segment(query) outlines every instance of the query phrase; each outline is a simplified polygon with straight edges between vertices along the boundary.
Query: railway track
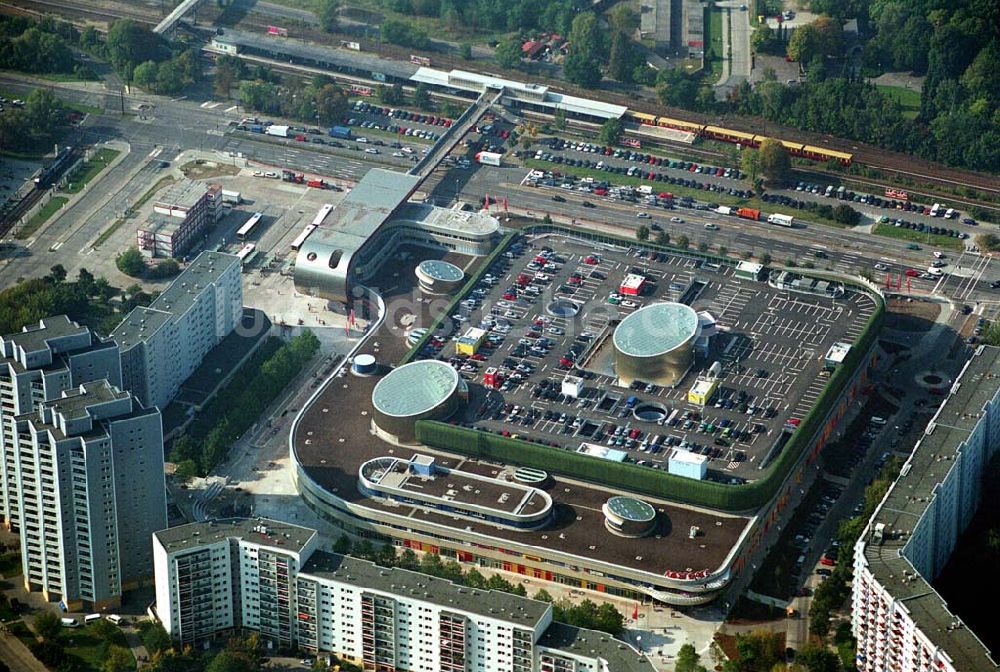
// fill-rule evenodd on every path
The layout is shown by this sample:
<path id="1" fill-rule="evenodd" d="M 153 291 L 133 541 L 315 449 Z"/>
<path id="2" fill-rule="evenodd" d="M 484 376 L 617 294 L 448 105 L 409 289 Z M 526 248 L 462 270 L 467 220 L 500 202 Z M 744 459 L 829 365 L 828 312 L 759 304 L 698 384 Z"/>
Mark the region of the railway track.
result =
<path id="1" fill-rule="evenodd" d="M 31 0 L 22 4 L 11 2 L 0 2 L 0 8 L 9 8 L 40 17 L 50 13 L 81 18 L 98 20 L 105 23 L 120 19 L 131 19 L 141 23 L 155 25 L 160 19 L 155 10 L 145 11 L 115 7 L 116 8 L 103 8 L 90 3 L 61 0 Z"/>
<path id="2" fill-rule="evenodd" d="M 985 192 L 1000 196 L 1000 176 L 984 175 L 938 165 L 923 159 L 858 143 L 836 139 L 831 136 L 792 129 L 757 118 L 715 118 L 685 110 L 659 105 L 639 97 L 622 100 L 621 96 L 602 91 L 583 90 L 561 81 L 536 74 L 532 76 L 541 83 L 572 94 L 615 104 L 625 104 L 632 109 L 658 115 L 665 115 L 707 124 L 715 124 L 746 132 L 761 133 L 775 137 L 796 138 L 813 145 L 852 153 L 858 163 L 892 174 L 949 187 L 970 186 Z M 30 9 L 10 2 L 0 2 L 0 7 L 6 6 L 29 12 L 36 7 L 48 7 L 64 12 L 110 20 L 117 18 L 130 18 L 145 23 L 156 23 L 161 18 L 155 10 L 140 12 L 118 6 L 98 7 L 73 0 L 31 0 Z M 393 55 L 390 45 L 383 45 L 383 55 Z M 451 60 L 446 53 L 443 58 Z M 433 54 L 440 59 L 442 54 Z"/>
<path id="3" fill-rule="evenodd" d="M 0 238 L 5 237 L 12 231 L 19 220 L 39 202 L 46 190 L 36 188 L 24 196 L 10 212 L 6 213 L 0 221 Z"/>

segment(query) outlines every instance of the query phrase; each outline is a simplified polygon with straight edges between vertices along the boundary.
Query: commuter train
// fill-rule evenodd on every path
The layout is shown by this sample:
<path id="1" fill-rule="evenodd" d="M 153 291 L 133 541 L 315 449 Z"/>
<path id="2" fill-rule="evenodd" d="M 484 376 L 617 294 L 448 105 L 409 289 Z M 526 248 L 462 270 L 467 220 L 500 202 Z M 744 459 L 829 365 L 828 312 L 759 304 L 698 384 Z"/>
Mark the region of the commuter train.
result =
<path id="1" fill-rule="evenodd" d="M 720 127 L 681 120 L 628 110 L 625 115 L 625 120 L 641 124 L 655 126 L 689 132 L 703 138 L 741 144 L 742 145 L 757 148 L 768 136 L 744 132 Z M 844 166 L 850 166 L 853 160 L 852 154 L 793 141 L 779 140 L 791 155 L 816 161 L 835 161 Z"/>

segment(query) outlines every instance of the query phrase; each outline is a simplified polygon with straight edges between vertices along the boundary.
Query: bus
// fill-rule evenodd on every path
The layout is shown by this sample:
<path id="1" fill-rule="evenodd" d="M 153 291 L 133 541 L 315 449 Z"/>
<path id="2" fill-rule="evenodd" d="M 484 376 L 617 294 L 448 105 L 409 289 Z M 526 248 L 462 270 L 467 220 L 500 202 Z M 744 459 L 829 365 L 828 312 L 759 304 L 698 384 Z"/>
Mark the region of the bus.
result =
<path id="1" fill-rule="evenodd" d="M 241 265 L 246 265 L 256 249 L 256 245 L 252 243 L 247 243 L 237 254 Z"/>
<path id="2" fill-rule="evenodd" d="M 324 204 L 320 209 L 312 222 L 312 226 L 320 226 L 332 210 L 334 206 L 333 204 Z"/>
<path id="3" fill-rule="evenodd" d="M 298 251 L 308 237 L 317 228 L 317 225 L 311 224 L 306 226 L 302 233 L 292 242 L 291 247 L 292 251 Z"/>
<path id="4" fill-rule="evenodd" d="M 241 226 L 237 232 L 237 236 L 238 240 L 243 241 L 248 237 L 256 226 L 261 220 L 263 215 L 259 212 L 256 212 Z"/>

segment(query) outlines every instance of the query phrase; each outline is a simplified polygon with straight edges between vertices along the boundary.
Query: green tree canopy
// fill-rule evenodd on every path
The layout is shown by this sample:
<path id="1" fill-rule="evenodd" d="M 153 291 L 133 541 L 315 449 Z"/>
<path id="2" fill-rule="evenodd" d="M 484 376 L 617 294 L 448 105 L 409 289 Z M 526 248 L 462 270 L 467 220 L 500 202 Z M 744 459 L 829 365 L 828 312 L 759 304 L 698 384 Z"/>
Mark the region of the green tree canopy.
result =
<path id="1" fill-rule="evenodd" d="M 499 66 L 509 69 L 520 66 L 522 53 L 521 42 L 515 35 L 500 42 L 496 48 L 494 58 Z"/>
<path id="2" fill-rule="evenodd" d="M 784 185 L 790 176 L 791 162 L 789 154 L 779 140 L 768 138 L 761 143 L 759 150 L 760 171 L 771 187 Z"/>
<path id="3" fill-rule="evenodd" d="M 116 267 L 123 273 L 132 277 L 141 277 L 145 274 L 146 268 L 146 263 L 141 253 L 137 247 L 130 247 L 118 255 L 116 259 Z"/>
<path id="4" fill-rule="evenodd" d="M 47 611 L 42 611 L 34 620 L 33 624 L 35 632 L 45 640 L 53 640 L 57 639 L 61 631 L 61 625 L 60 618 L 55 612 Z"/>
<path id="5" fill-rule="evenodd" d="M 604 62 L 606 50 L 604 39 L 596 15 L 592 12 L 583 12 L 574 18 L 568 39 L 570 43 L 570 51 L 563 64 L 564 77 L 571 82 L 586 88 L 595 88 L 599 86 L 601 79 L 599 64 Z"/>
<path id="6" fill-rule="evenodd" d="M 610 118 L 603 123 L 598 136 L 598 141 L 607 146 L 611 146 L 617 144 L 624 129 L 623 123 L 620 119 Z"/>

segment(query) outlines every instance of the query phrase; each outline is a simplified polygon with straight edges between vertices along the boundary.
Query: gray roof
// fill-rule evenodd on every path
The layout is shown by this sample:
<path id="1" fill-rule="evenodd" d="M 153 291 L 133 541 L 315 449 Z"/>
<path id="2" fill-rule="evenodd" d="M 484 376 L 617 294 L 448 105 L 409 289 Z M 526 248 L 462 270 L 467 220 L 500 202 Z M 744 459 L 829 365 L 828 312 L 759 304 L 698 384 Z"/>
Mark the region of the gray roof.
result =
<path id="1" fill-rule="evenodd" d="M 301 573 L 344 582 L 349 580 L 359 588 L 366 588 L 407 598 L 417 599 L 446 608 L 509 622 L 532 631 L 540 622 L 550 607 L 547 603 L 503 592 L 480 590 L 459 585 L 448 580 L 398 568 L 382 568 L 369 561 L 317 550 L 303 568 Z"/>
<path id="2" fill-rule="evenodd" d="M 73 419 L 86 417 L 88 408 L 99 404 L 130 397 L 129 393 L 117 389 L 105 380 L 82 384 L 80 388 L 67 391 L 64 396 L 50 402 L 46 405 L 66 418 Z"/>
<path id="3" fill-rule="evenodd" d="M 328 232 L 335 233 L 339 236 L 348 236 L 360 238 L 357 248 L 372 235 L 409 196 L 419 183 L 419 178 L 406 174 L 383 169 L 372 169 L 364 176 L 344 199 L 334 208 L 321 227 L 313 233 L 313 237 L 322 236 Z"/>
<path id="4" fill-rule="evenodd" d="M 616 672 L 653 672 L 655 669 L 651 662 L 628 644 L 603 632 L 584 629 L 554 621 L 547 629 L 538 643 L 542 646 L 578 656 L 603 659 L 607 664 L 606 670 Z"/>
<path id="5" fill-rule="evenodd" d="M 378 72 L 401 79 L 409 79 L 420 69 L 417 65 L 390 59 L 384 59 L 372 54 L 346 49 L 341 49 L 308 44 L 298 41 L 293 38 L 269 38 L 256 33 L 250 33 L 226 28 L 225 35 L 214 37 L 213 42 L 235 45 L 241 49 L 273 54 L 285 54 L 299 60 L 311 61 L 321 65 L 329 65 L 337 69 L 366 70 L 372 72 Z"/>
<path id="6" fill-rule="evenodd" d="M 9 343 L 28 352 L 34 352 L 46 348 L 48 340 L 88 332 L 88 328 L 71 321 L 65 314 L 42 319 L 39 323 L 25 326 L 22 331 L 13 333 L 0 338 L 4 344 Z"/>
<path id="7" fill-rule="evenodd" d="M 113 331 L 111 336 L 124 350 L 142 341 L 165 324 L 174 316 L 183 315 L 192 306 L 202 290 L 219 279 L 229 268 L 240 264 L 239 256 L 211 251 L 204 251 L 196 257 L 182 273 L 147 307 L 137 307 L 131 311 Z"/>
<path id="8" fill-rule="evenodd" d="M 184 179 L 170 186 L 154 201 L 154 205 L 167 206 L 185 208 L 191 208 L 204 196 L 207 190 L 204 184 L 192 180 Z"/>
<path id="9" fill-rule="evenodd" d="M 261 518 L 231 518 L 192 523 L 178 526 L 159 531 L 153 534 L 168 552 L 194 549 L 213 544 L 226 539 L 241 539 L 293 553 L 301 552 L 305 545 L 318 533 L 312 529 L 277 520 Z"/>
<path id="10" fill-rule="evenodd" d="M 954 458 L 961 444 L 984 416 L 983 407 L 997 396 L 1000 377 L 1000 348 L 983 346 L 978 349 L 911 455 L 908 465 L 894 483 L 888 495 L 869 523 L 869 530 L 882 523 L 887 531 L 912 531 L 931 504 L 936 488 L 955 464 Z M 864 547 L 865 559 L 875 579 L 898 601 L 903 601 L 914 624 L 952 659 L 955 669 L 966 671 L 993 670 L 997 667 L 983 643 L 966 627 L 951 628 L 952 623 L 961 622 L 927 580 L 934 578 L 921 576 L 902 554 L 910 536 L 887 534 L 880 545 L 869 537 Z"/>
<path id="11" fill-rule="evenodd" d="M 231 266 L 240 266 L 240 258 L 235 255 L 211 251 L 203 251 L 189 265 L 150 305 L 150 309 L 161 310 L 180 316 L 190 308 L 200 291 L 218 280 Z"/>
<path id="12" fill-rule="evenodd" d="M 111 337 L 124 351 L 142 342 L 170 321 L 173 317 L 171 313 L 137 305 L 118 325 L 111 334 Z"/>

